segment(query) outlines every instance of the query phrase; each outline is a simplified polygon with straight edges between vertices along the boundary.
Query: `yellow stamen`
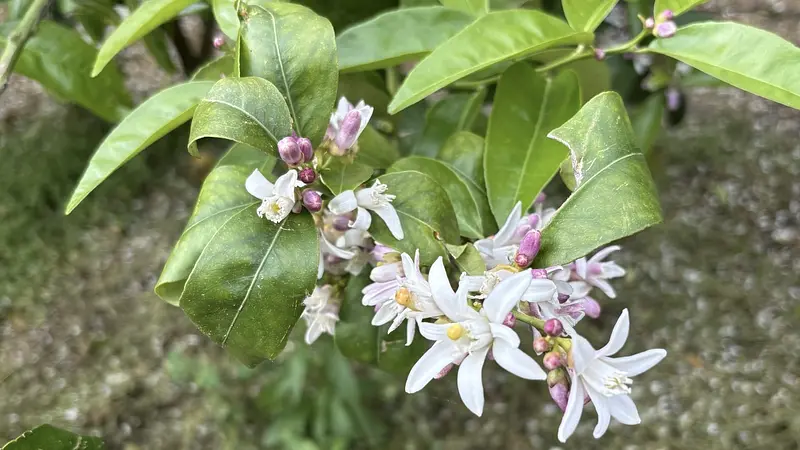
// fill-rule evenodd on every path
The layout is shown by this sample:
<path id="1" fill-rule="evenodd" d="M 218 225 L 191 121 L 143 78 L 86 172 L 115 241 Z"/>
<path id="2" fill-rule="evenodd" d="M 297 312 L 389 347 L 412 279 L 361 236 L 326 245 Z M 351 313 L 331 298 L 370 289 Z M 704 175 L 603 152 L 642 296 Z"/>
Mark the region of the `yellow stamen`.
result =
<path id="1" fill-rule="evenodd" d="M 457 323 L 448 327 L 446 334 L 452 340 L 457 340 L 464 335 L 466 331 L 464 327 Z"/>
<path id="2" fill-rule="evenodd" d="M 408 308 L 411 301 L 411 294 L 407 288 L 403 287 L 396 291 L 395 296 L 395 301 L 399 304 Z"/>
<path id="3" fill-rule="evenodd" d="M 273 203 L 270 207 L 273 213 L 279 213 L 281 208 L 280 209 L 280 205 L 277 203 Z"/>

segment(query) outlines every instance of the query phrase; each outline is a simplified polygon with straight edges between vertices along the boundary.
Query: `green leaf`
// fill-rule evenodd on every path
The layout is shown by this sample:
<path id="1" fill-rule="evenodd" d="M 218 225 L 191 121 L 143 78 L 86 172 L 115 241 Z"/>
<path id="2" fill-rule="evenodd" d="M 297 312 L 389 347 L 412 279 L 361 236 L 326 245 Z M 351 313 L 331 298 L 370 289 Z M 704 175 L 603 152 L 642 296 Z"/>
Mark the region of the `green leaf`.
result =
<path id="1" fill-rule="evenodd" d="M 371 70 L 395 66 L 401 63 L 418 59 L 431 52 L 442 43 L 463 29 L 472 19 L 469 15 L 442 7 L 435 6 L 394 10 L 381 14 L 370 20 L 356 25 L 342 32 L 337 39 L 337 46 L 339 54 L 339 67 L 342 72 Z"/>
<path id="2" fill-rule="evenodd" d="M 343 302 L 339 314 L 340 319 L 336 326 L 336 331 L 334 339 L 336 345 L 344 356 L 362 362 L 372 364 L 377 362 L 379 346 L 379 328 L 370 324 L 375 312 L 372 307 L 362 305 L 361 301 L 363 297 L 362 289 L 371 283 L 368 270 L 357 276 L 350 277 L 345 288 Z"/>
<path id="3" fill-rule="evenodd" d="M 158 28 L 143 37 L 143 41 L 146 47 L 157 63 L 164 71 L 172 75 L 177 69 L 170 57 L 168 43 L 168 38 L 166 33 L 162 28 Z"/>
<path id="4" fill-rule="evenodd" d="M 426 123 L 422 135 L 412 150 L 412 154 L 423 156 L 433 157 L 439 153 L 450 136 L 456 132 L 470 129 L 481 110 L 486 96 L 486 91 L 482 88 L 471 94 L 466 93 L 449 95 L 431 107 L 428 111 L 426 117 Z"/>
<path id="5" fill-rule="evenodd" d="M 484 189 L 479 185 L 447 163 L 434 159 L 416 156 L 412 156 L 398 161 L 389 169 L 389 173 L 401 171 L 417 171 L 432 177 L 446 191 L 456 215 L 461 236 L 474 239 L 480 239 L 489 234 L 493 234 L 496 230 Z"/>
<path id="6" fill-rule="evenodd" d="M 649 153 L 662 129 L 662 120 L 665 109 L 665 98 L 663 92 L 658 92 L 650 95 L 642 104 L 636 106 L 631 113 L 631 121 L 638 148 L 646 155 Z"/>
<path id="7" fill-rule="evenodd" d="M 197 69 L 197 70 L 191 77 L 192 81 L 200 81 L 204 80 L 211 81 L 219 81 L 221 78 L 233 76 L 235 63 L 233 54 L 225 54 L 218 58 L 210 61 Z"/>
<path id="8" fill-rule="evenodd" d="M 676 15 L 678 15 L 693 8 L 698 5 L 704 3 L 709 0 L 656 0 L 654 8 L 655 15 L 659 14 L 665 10 L 670 9 Z"/>
<path id="9" fill-rule="evenodd" d="M 291 134 L 292 119 L 283 97 L 276 87 L 266 80 L 254 76 L 244 78 L 225 78 L 215 83 L 206 96 L 200 103 L 195 111 L 189 138 L 188 150 L 193 156 L 198 154 L 197 141 L 202 138 L 221 138 L 249 145 L 273 155 L 277 155 L 277 141 Z"/>
<path id="10" fill-rule="evenodd" d="M 274 359 L 285 346 L 290 332 L 299 318 L 303 308 L 302 301 L 314 288 L 319 260 L 319 247 L 313 218 L 307 213 L 291 214 L 281 223 L 275 224 L 256 215 L 257 204 L 252 204 L 233 214 L 215 233 L 203 250 L 186 282 L 179 305 L 204 334 L 227 349 L 238 359 L 249 366 L 254 366 L 266 359 Z"/>
<path id="11" fill-rule="evenodd" d="M 44 424 L 37 427 L 24 433 L 16 439 L 8 443 L 1 448 L 4 450 L 101 450 L 105 448 L 102 439 L 95 437 L 81 436 L 65 430 L 54 427 L 48 424 Z"/>
<path id="12" fill-rule="evenodd" d="M 360 100 L 364 100 L 366 104 L 372 106 L 374 109 L 370 123 L 374 124 L 381 120 L 386 121 L 392 121 L 391 116 L 386 112 L 390 99 L 390 97 L 385 88 L 385 83 L 382 77 L 376 72 L 359 72 L 340 75 L 339 80 L 337 97 L 344 97 L 354 104 Z"/>
<path id="13" fill-rule="evenodd" d="M 572 70 L 578 77 L 581 90 L 581 97 L 583 103 L 603 92 L 612 90 L 610 70 L 606 61 L 598 61 L 592 58 L 575 61 L 564 65 L 560 67 L 559 71 Z M 553 49 L 536 55 L 535 60 L 546 63 L 568 55 L 570 51 L 563 49 Z"/>
<path id="14" fill-rule="evenodd" d="M 152 96 L 130 113 L 112 130 L 100 145 L 90 160 L 66 207 L 67 215 L 90 193 L 116 170 L 153 143 L 191 118 L 196 106 L 213 85 L 213 82 L 186 82 L 166 89 Z"/>
<path id="15" fill-rule="evenodd" d="M 527 10 L 515 10 L 493 12 L 481 17 L 444 43 L 418 64 L 405 80 L 389 106 L 389 112 L 393 114 L 405 108 L 453 82 L 494 64 L 504 61 L 523 58 L 552 47 L 575 44 L 590 44 L 594 38 L 592 33 L 574 31 L 564 22 L 539 11 Z"/>
<path id="16" fill-rule="evenodd" d="M 729 22 L 703 22 L 681 27 L 673 38 L 654 40 L 648 48 L 649 51 L 665 55 L 683 62 L 736 87 L 790 107 L 800 110 L 800 49 L 774 34 L 745 25 Z"/>
<path id="17" fill-rule="evenodd" d="M 388 167 L 400 157 L 400 153 L 394 144 L 371 126 L 368 125 L 363 131 L 357 142 L 358 148 L 357 161 L 377 169 L 383 169 Z"/>
<path id="18" fill-rule="evenodd" d="M 484 158 L 484 171 L 489 202 L 497 223 L 502 225 L 517 202 L 522 202 L 523 210 L 527 210 L 533 203 L 538 194 L 556 173 L 567 152 L 561 144 L 547 137 L 548 133 L 560 126 L 580 109 L 580 92 L 577 76 L 571 71 L 562 72 L 553 80 L 536 73 L 527 63 L 521 62 L 511 67 L 501 78 L 498 84 L 494 105 L 489 121 Z"/>
<path id="19" fill-rule="evenodd" d="M 221 32 L 234 41 L 238 38 L 239 24 L 240 24 L 238 15 L 235 6 L 236 0 L 211 0 L 212 11 L 216 22 L 218 25 Z"/>
<path id="20" fill-rule="evenodd" d="M 418 248 L 420 252 L 421 264 L 426 265 L 432 264 L 438 256 L 448 256 L 443 243 L 459 243 L 459 229 L 455 213 L 445 190 L 432 178 L 420 172 L 414 171 L 403 171 L 382 175 L 379 180 L 388 186 L 387 194 L 396 195 L 392 203 L 397 211 L 405 235 L 403 240 L 398 241 L 391 234 L 383 221 L 378 218 L 373 219 L 370 230 L 376 241 L 402 252 L 413 255 Z"/>
<path id="21" fill-rule="evenodd" d="M 487 14 L 489 10 L 488 0 L 440 0 L 440 2 L 443 6 L 457 10 L 460 10 L 473 15 L 479 16 Z"/>
<path id="22" fill-rule="evenodd" d="M 409 347 L 405 345 L 405 336 L 401 337 L 402 332 L 396 330 L 390 335 L 386 335 L 386 327 L 382 327 L 379 332 L 386 337 L 380 343 L 380 347 L 378 357 L 378 367 L 387 372 L 399 375 L 407 375 L 409 371 L 427 349 L 424 339 L 416 338 Z"/>
<path id="23" fill-rule="evenodd" d="M 309 138 L 315 145 L 321 142 L 326 131 L 335 100 L 338 81 L 338 68 L 334 33 L 330 22 L 304 6 L 275 2 L 257 6 L 248 6 L 247 18 L 243 20 L 240 32 L 240 52 L 241 76 L 260 76 L 276 86 L 287 102 L 295 130 L 299 135 Z"/>
<path id="24" fill-rule="evenodd" d="M 482 137 L 470 132 L 462 131 L 454 134 L 449 138 L 438 154 L 437 158 L 449 164 L 479 186 L 485 188 L 483 162 L 483 157 L 485 142 Z"/>
<path id="25" fill-rule="evenodd" d="M 592 32 L 597 28 L 608 15 L 614 7 L 618 0 L 562 0 L 562 4 L 565 15 L 570 25 L 576 30 Z"/>
<path id="26" fill-rule="evenodd" d="M 320 176 L 321 180 L 331 191 L 335 195 L 348 190 L 353 190 L 371 177 L 373 172 L 373 168 L 358 162 L 349 162 L 343 157 L 332 157 L 330 161 L 324 169 L 320 171 Z"/>
<path id="27" fill-rule="evenodd" d="M 84 41 L 77 31 L 49 21 L 42 21 L 38 26 L 36 33 L 28 40 L 14 68 L 15 72 L 39 82 L 57 97 L 76 103 L 109 122 L 116 122 L 126 114 L 131 103 L 130 97 L 125 89 L 123 77 L 114 64 L 102 76 L 92 79 L 86 71 L 96 56 L 95 48 Z M 15 28 L 16 22 L 0 23 L 0 47 L 5 47 L 7 35 Z"/>
<path id="28" fill-rule="evenodd" d="M 478 250 L 470 243 L 458 246 L 446 244 L 446 248 L 451 256 L 455 261 L 456 266 L 461 272 L 465 272 L 469 275 L 474 276 L 482 276 L 486 270 L 486 265 Z"/>
<path id="29" fill-rule="evenodd" d="M 220 160 L 216 168 L 206 177 L 193 212 L 182 234 L 172 251 L 155 286 L 156 294 L 170 304 L 178 306 L 186 281 L 205 247 L 216 236 L 219 229 L 238 213 L 251 206 L 258 205 L 259 201 L 248 193 L 244 187 L 246 178 L 257 168 L 268 177 L 277 159 L 244 144 L 235 144 Z"/>
<path id="30" fill-rule="evenodd" d="M 572 118 L 559 128 L 550 133 L 551 137 L 568 146 L 575 171 L 577 187 L 570 197 L 565 201 L 542 232 L 542 247 L 534 263 L 536 268 L 569 263 L 610 242 L 632 234 L 662 221 L 656 189 L 643 154 L 636 147 L 636 141 L 621 98 L 617 93 L 604 93 L 591 100 Z"/>
<path id="31" fill-rule="evenodd" d="M 117 53 L 154 30 L 161 25 L 175 18 L 184 9 L 197 0 L 146 0 L 113 31 L 100 48 L 91 73 L 92 78 L 97 76 Z"/>

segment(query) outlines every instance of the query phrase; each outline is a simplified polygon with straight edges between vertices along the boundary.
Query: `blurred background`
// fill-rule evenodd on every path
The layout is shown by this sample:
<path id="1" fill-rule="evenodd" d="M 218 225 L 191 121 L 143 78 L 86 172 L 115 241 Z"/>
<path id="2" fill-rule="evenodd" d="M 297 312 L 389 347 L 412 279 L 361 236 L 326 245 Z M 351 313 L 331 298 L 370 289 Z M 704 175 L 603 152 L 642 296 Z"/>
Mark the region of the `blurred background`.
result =
<path id="1" fill-rule="evenodd" d="M 652 170 L 660 189 L 665 223 L 624 241 L 617 261 L 628 270 L 616 300 L 605 299 L 603 319 L 582 325 L 594 342 L 604 342 L 620 310 L 631 309 L 632 333 L 624 355 L 654 347 L 665 347 L 670 354 L 660 365 L 638 378 L 633 393 L 644 423 L 634 428 L 615 424 L 600 442 L 590 438 L 595 416 L 589 412 L 568 446 L 555 441 L 560 412 L 550 401 L 544 384 L 523 381 L 488 365 L 485 376 L 487 405 L 483 418 L 474 418 L 458 400 L 454 376 L 438 381 L 416 396 L 403 393 L 403 379 L 345 361 L 324 338 L 310 348 L 295 339 L 278 361 L 249 370 L 236 362 L 197 331 L 181 311 L 155 297 L 153 285 L 188 216 L 209 161 L 191 159 L 185 151 L 186 130 L 167 136 L 114 175 L 67 218 L 62 209 L 84 166 L 110 126 L 82 109 L 57 103 L 33 82 L 15 75 L 0 102 L 0 443 L 42 422 L 103 437 L 110 449 L 240 449 L 263 448 L 322 449 L 368 448 L 409 449 L 535 448 L 674 449 L 800 449 L 800 149 L 800 112 L 732 89 L 696 88 L 685 92 L 688 106 L 684 121 L 661 135 L 652 154 Z M 800 40 L 800 0 L 712 0 L 703 9 L 711 14 L 768 29 L 797 44 Z M 120 64 L 137 102 L 175 80 L 158 66 L 140 43 L 124 51 Z M 338 28 L 352 19 L 346 1 L 317 2 Z M 394 2 L 374 1 L 376 11 Z M 1 20 L 9 5 L 0 3 Z"/>

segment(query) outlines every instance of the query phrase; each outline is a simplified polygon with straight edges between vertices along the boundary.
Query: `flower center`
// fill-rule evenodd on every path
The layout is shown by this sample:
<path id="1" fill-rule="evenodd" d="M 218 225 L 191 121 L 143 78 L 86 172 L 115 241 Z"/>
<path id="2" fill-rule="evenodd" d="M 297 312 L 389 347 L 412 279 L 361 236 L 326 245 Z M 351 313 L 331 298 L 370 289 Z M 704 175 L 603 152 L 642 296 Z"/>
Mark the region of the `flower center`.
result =
<path id="1" fill-rule="evenodd" d="M 461 338 L 466 333 L 466 329 L 460 324 L 456 323 L 449 326 L 446 333 L 449 339 L 455 341 Z"/>
<path id="2" fill-rule="evenodd" d="M 406 287 L 402 287 L 396 291 L 395 296 L 395 301 L 402 306 L 407 307 L 411 304 L 411 293 Z"/>
<path id="3" fill-rule="evenodd" d="M 631 387 L 633 380 L 627 376 L 627 374 L 623 372 L 613 372 L 604 379 L 604 387 L 607 392 L 604 392 L 607 396 L 625 394 L 631 394 Z"/>

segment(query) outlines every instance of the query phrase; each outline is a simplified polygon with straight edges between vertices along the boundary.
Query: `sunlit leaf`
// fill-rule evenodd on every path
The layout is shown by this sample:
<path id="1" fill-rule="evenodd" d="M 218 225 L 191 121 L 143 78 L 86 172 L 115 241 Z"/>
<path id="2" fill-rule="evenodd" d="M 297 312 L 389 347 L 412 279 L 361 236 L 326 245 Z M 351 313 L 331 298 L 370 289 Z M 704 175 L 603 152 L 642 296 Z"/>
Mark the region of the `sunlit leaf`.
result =
<path id="1" fill-rule="evenodd" d="M 655 0 L 654 11 L 656 15 L 668 9 L 672 11 L 676 15 L 680 14 L 708 1 L 709 0 Z"/>
<path id="2" fill-rule="evenodd" d="M 331 191 L 335 195 L 347 190 L 353 190 L 371 177 L 373 172 L 373 168 L 367 165 L 356 162 L 349 162 L 340 156 L 336 158 L 331 158 L 331 160 L 324 169 L 320 171 L 320 176 L 322 181 Z"/>
<path id="3" fill-rule="evenodd" d="M 577 30 L 592 32 L 598 27 L 614 7 L 618 0 L 562 0 L 562 4 L 567 20 L 572 27 Z"/>
<path id="4" fill-rule="evenodd" d="M 478 16 L 486 14 L 489 12 L 489 0 L 440 0 L 440 2 L 443 6 L 454 9 L 463 11 L 470 14 Z"/>

